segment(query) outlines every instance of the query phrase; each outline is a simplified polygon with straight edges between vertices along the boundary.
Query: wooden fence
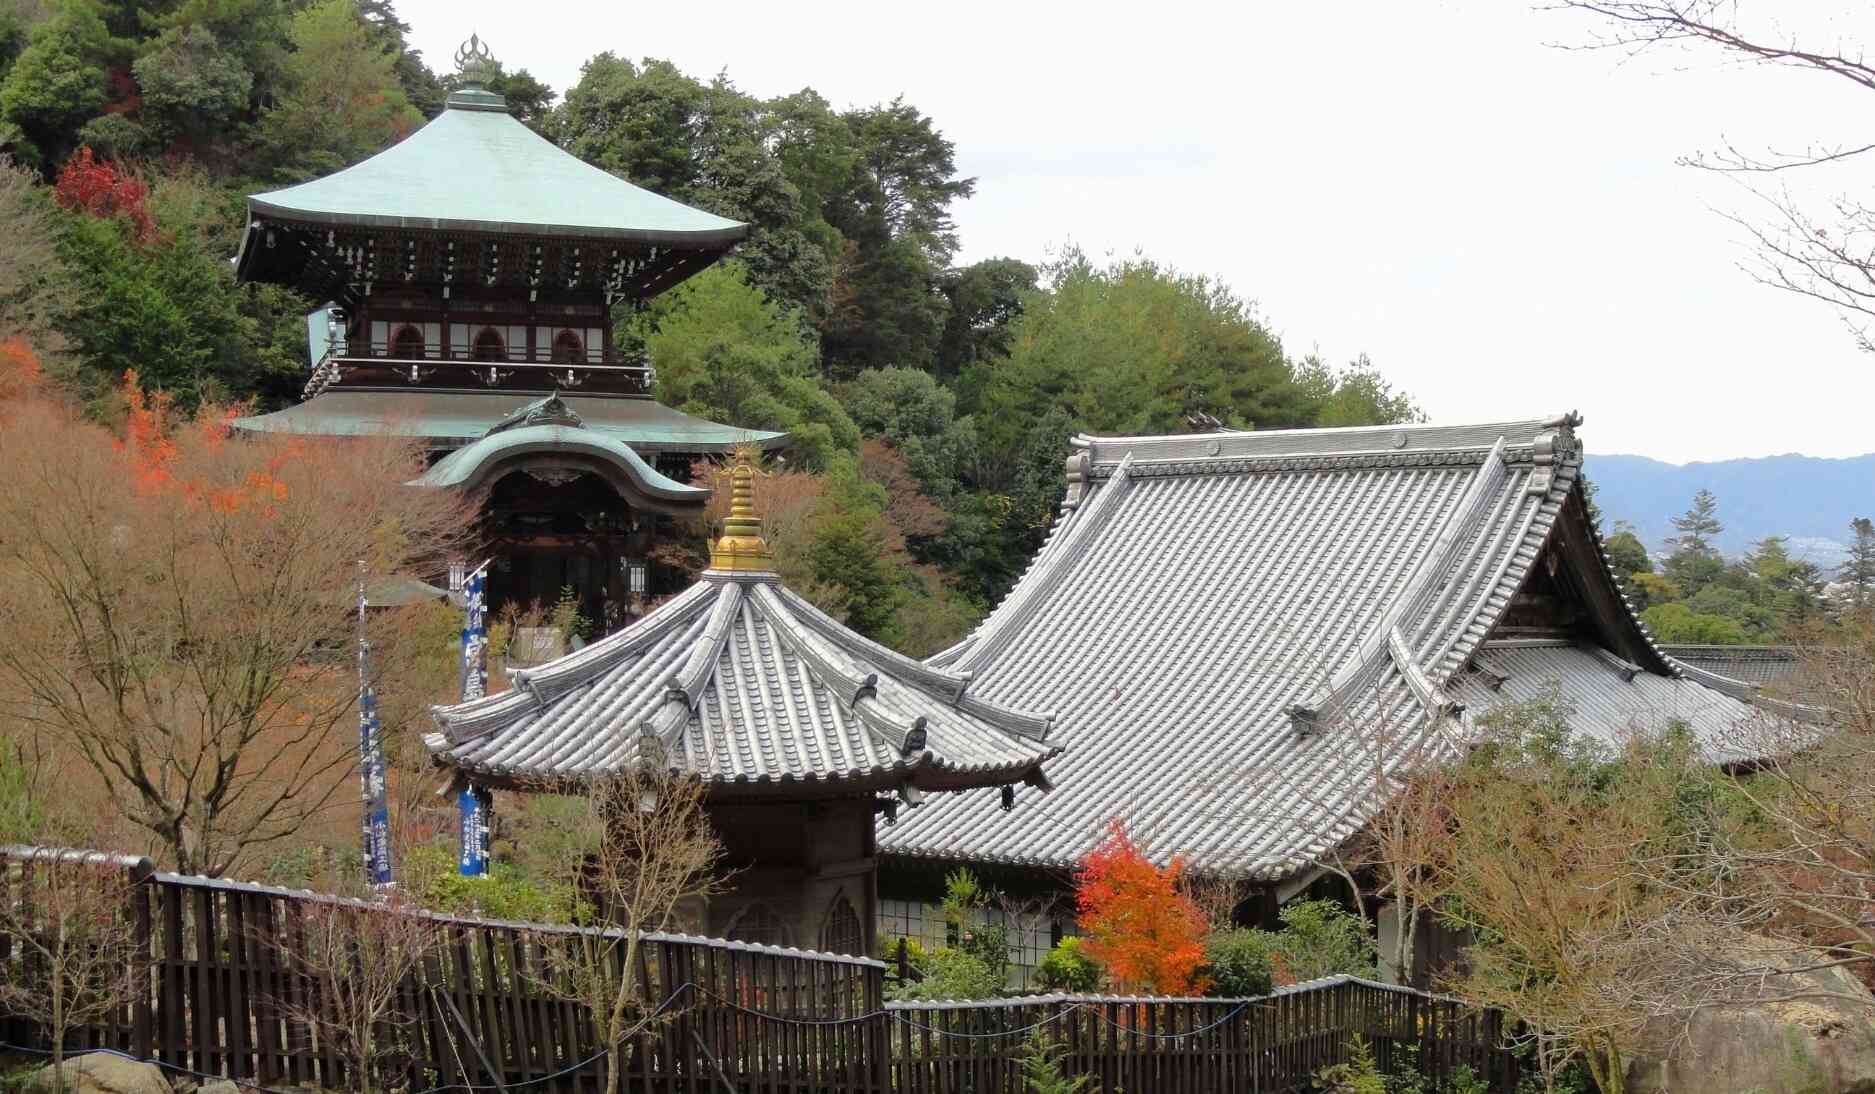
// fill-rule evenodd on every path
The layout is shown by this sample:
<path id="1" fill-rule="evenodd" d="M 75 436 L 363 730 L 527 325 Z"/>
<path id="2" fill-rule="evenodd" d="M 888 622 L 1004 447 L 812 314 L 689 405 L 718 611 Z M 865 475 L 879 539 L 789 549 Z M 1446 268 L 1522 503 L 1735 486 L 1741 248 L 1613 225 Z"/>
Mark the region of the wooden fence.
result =
<path id="1" fill-rule="evenodd" d="M 647 936 L 636 973 L 645 998 L 669 1004 L 663 1016 L 629 1039 L 625 1090 L 666 1094 L 1023 1094 L 1018 1065 L 1037 1033 L 1062 1045 L 1064 1071 L 1094 1076 L 1096 1091 L 1153 1092 L 1304 1091 L 1319 1068 L 1343 1060 L 1350 1035 L 1362 1035 L 1389 1071 L 1409 1063 L 1440 1081 L 1462 1062 L 1500 1091 L 1515 1085 L 1516 1062 L 1501 1046 L 1500 1016 L 1422 993 L 1340 976 L 1245 1000 L 1046 996 L 968 1003 L 885 1003 L 885 966 L 877 961 L 675 935 Z M 312 893 L 153 872 L 145 859 L 0 847 L 0 904 L 13 911 L 30 905 L 54 870 L 121 871 L 132 961 L 143 981 L 134 1001 L 109 1020 L 73 1033 L 71 1048 L 108 1047 L 185 1071 L 236 1078 L 263 1087 L 294 1085 L 347 1086 L 343 1058 L 293 1015 L 318 1000 L 316 984 L 290 960 L 309 920 L 325 909 L 370 907 Z M 573 929 L 420 914 L 442 940 L 398 993 L 407 1054 L 402 1078 L 412 1092 L 464 1086 L 522 1094 L 595 1092 L 604 1078 L 598 1039 L 586 1014 L 543 989 L 546 949 L 572 939 Z M 45 1031 L 11 1016 L 0 1029 L 12 1045 L 44 1047 Z M 0 932 L 0 965 L 16 974 L 27 950 Z"/>

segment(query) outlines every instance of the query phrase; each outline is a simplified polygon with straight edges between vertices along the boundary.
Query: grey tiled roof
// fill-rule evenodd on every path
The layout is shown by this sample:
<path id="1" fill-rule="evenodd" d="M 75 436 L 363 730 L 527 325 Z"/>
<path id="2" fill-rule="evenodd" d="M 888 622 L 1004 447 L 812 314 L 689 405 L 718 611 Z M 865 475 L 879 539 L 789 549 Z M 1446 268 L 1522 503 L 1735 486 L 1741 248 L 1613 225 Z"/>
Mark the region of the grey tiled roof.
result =
<path id="1" fill-rule="evenodd" d="M 933 801 L 879 830 L 882 849 L 892 854 L 1056 867 L 1074 864 L 1117 817 L 1156 855 L 1276 880 L 1304 866 L 1365 823 L 1402 766 L 1458 749 L 1470 732 L 1461 710 L 1474 695 L 1460 671 L 1493 631 L 1564 517 L 1585 522 L 1578 483 L 1581 455 L 1573 417 L 1458 427 L 1418 426 L 1076 439 L 1063 515 L 1021 581 L 974 634 L 930 663 L 973 674 L 972 694 L 1019 707 L 1053 710 L 1067 754 L 1049 769 L 1058 789 L 1046 796 L 1023 790 L 1007 815 L 979 794 Z M 1676 683 L 1678 672 L 1624 606 L 1618 625 L 1671 695 L 1701 694 L 1702 722 L 1717 726 L 1751 712 L 1738 698 Z M 1564 682 L 1589 694 L 1631 687 L 1616 666 L 1592 657 L 1600 676 L 1569 660 Z"/>
<path id="2" fill-rule="evenodd" d="M 1661 646 L 1664 651 L 1681 663 L 1732 678 L 1758 684 L 1774 683 L 1794 674 L 1800 665 L 1798 649 L 1788 646 L 1742 646 L 1677 644 Z"/>
<path id="3" fill-rule="evenodd" d="M 1049 717 L 1028 714 L 967 694 L 968 677 L 907 659 L 846 629 L 766 574 L 710 572 L 698 583 L 627 629 L 552 662 L 514 675 L 515 688 L 482 700 L 436 709 L 440 731 L 424 738 L 435 759 L 497 786 L 575 780 L 640 764 L 656 764 L 705 777 L 717 798 L 742 794 L 811 797 L 888 789 L 949 790 L 1030 780 L 1045 785 L 1040 765 L 1060 751 L 1048 737 Z"/>
<path id="4" fill-rule="evenodd" d="M 1640 671 L 1629 675 L 1594 650 L 1563 640 L 1485 644 L 1479 660 L 1490 672 L 1466 671 L 1454 682 L 1458 693 L 1473 711 L 1483 711 L 1501 701 L 1535 700 L 1553 689 L 1571 705 L 1570 729 L 1607 745 L 1617 746 L 1637 731 L 1657 731 L 1669 722 L 1684 722 L 1703 744 L 1707 758 L 1720 764 L 1760 758 L 1758 749 L 1751 747 L 1760 737 L 1741 698 L 1690 679 Z"/>

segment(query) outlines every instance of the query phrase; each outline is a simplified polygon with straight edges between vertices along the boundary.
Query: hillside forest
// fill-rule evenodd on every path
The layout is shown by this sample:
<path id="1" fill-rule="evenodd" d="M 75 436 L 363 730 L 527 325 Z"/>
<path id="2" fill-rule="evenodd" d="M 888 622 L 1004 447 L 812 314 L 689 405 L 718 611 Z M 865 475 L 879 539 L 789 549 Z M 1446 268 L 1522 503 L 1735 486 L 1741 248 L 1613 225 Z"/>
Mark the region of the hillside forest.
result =
<path id="1" fill-rule="evenodd" d="M 518 117 L 580 158 L 655 191 L 753 226 L 733 258 L 640 308 L 621 306 L 614 317 L 621 344 L 640 347 L 658 371 L 657 398 L 687 412 L 744 427 L 793 433 L 786 469 L 768 490 L 785 574 L 861 630 L 922 654 L 954 641 L 1006 590 L 1040 542 L 1061 492 L 1063 440 L 1075 431 L 1170 431 L 1203 414 L 1232 427 L 1334 425 L 1414 419 L 1418 410 L 1364 360 L 1342 367 L 1287 352 L 1250 302 L 1216 280 L 1171 269 L 1142 254 L 1104 258 L 1065 248 L 1038 265 L 1007 257 L 960 265 L 952 209 L 973 192 L 937 122 L 907 101 L 837 107 L 810 88 L 768 100 L 741 92 L 726 74 L 702 80 L 661 61 L 598 53 L 562 96 L 518 68 L 492 82 Z M 0 223 L 14 256 L 0 276 L 0 339 L 35 358 L 99 422 L 122 421 L 121 378 L 130 370 L 184 413 L 203 402 L 271 410 L 297 399 L 307 366 L 303 316 L 318 303 L 273 285 L 235 285 L 230 270 L 249 194 L 323 175 L 372 155 L 435 116 L 457 79 L 426 64 L 388 0 L 0 0 L 0 148 L 13 162 L 0 181 Z M 665 564 L 701 566 L 704 529 L 689 552 Z"/>

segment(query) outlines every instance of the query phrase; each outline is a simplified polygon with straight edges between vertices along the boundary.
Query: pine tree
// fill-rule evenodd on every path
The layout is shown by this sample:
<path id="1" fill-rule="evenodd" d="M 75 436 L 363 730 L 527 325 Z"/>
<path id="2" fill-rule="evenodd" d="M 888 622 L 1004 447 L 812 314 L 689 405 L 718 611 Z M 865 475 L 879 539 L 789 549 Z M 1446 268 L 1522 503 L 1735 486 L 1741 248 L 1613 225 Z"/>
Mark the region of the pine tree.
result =
<path id="1" fill-rule="evenodd" d="M 1723 524 L 1717 519 L 1717 500 L 1710 491 L 1703 488 L 1697 492 L 1689 510 L 1671 521 L 1679 535 L 1670 540 L 1673 550 L 1664 567 L 1667 575 L 1678 585 L 1684 596 L 1689 598 L 1718 577 L 1723 569 L 1723 559 L 1713 541 L 1723 530 Z"/>
<path id="2" fill-rule="evenodd" d="M 1866 516 L 1851 520 L 1852 537 L 1848 558 L 1838 570 L 1839 579 L 1849 586 L 1848 593 L 1850 602 L 1858 608 L 1865 607 L 1875 600 L 1875 522 Z"/>

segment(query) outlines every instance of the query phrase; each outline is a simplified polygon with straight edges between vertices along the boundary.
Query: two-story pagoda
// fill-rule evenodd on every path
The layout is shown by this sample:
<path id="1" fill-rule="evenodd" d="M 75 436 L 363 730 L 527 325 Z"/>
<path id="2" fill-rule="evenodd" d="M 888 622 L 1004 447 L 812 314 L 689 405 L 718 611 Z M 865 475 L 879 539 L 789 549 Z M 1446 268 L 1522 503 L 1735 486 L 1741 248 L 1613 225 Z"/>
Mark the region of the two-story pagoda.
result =
<path id="1" fill-rule="evenodd" d="M 443 113 L 400 143 L 352 167 L 307 183 L 253 196 L 236 268 L 239 278 L 288 284 L 330 304 L 309 318 L 312 368 L 303 403 L 236 421 L 241 430 L 339 436 L 379 431 L 422 439 L 438 462 L 423 483 L 483 493 L 493 559 L 489 603 L 553 601 L 564 587 L 575 589 L 590 618 L 601 619 L 638 592 L 661 592 L 682 578 L 640 568 L 667 517 L 699 514 L 709 492 L 687 484 L 690 461 L 747 442 L 774 448 L 786 437 L 697 419 L 655 402 L 652 367 L 614 348 L 613 307 L 647 299 L 715 262 L 745 235 L 747 226 L 648 192 L 565 153 L 511 116 L 503 98 L 482 88 L 493 60 L 474 37 L 456 58 L 469 85 L 449 96 Z"/>
<path id="2" fill-rule="evenodd" d="M 630 767 L 653 767 L 703 781 L 710 818 L 724 844 L 734 889 L 711 901 L 694 928 L 716 936 L 848 953 L 871 953 L 878 919 L 874 814 L 921 803 L 926 793 L 1002 786 L 1002 809 L 1011 808 L 1015 783 L 1048 789 L 1042 767 L 1061 751 L 1049 737 L 1052 716 L 1022 712 L 975 695 L 970 674 L 928 667 L 854 633 L 779 582 L 752 506 L 753 471 L 743 449 L 732 469 L 732 511 L 701 580 L 627 629 L 550 663 L 513 674 L 513 690 L 434 710 L 439 730 L 424 739 L 434 762 L 484 786 L 523 792 L 565 790 Z"/>

